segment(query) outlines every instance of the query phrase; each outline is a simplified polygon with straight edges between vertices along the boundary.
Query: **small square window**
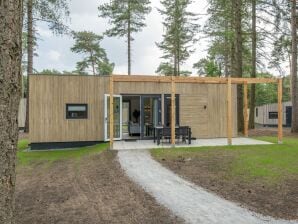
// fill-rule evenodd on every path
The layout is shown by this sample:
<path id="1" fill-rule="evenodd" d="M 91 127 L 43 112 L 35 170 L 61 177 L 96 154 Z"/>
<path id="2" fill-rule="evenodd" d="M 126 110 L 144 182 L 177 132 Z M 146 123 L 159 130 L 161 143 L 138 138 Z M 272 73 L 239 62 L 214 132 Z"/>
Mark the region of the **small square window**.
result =
<path id="1" fill-rule="evenodd" d="M 278 112 L 269 112 L 269 119 L 278 119 Z"/>
<path id="2" fill-rule="evenodd" d="M 87 119 L 88 117 L 88 105 L 86 104 L 66 104 L 66 119 Z"/>

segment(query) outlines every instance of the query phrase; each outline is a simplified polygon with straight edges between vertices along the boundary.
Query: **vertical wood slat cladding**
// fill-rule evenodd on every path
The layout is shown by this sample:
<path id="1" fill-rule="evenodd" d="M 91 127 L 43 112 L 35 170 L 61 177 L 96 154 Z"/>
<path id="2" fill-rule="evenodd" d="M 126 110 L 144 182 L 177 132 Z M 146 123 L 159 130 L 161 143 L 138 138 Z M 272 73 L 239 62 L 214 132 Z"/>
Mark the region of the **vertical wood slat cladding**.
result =
<path id="1" fill-rule="evenodd" d="M 192 136 L 198 138 L 208 138 L 208 115 L 207 111 L 208 105 L 208 85 L 202 84 L 190 84 L 181 83 L 177 84 L 177 94 L 180 94 L 180 106 L 179 110 L 180 114 L 180 126 L 190 126 L 192 130 Z M 206 105 L 206 110 L 205 108 Z"/>
<path id="2" fill-rule="evenodd" d="M 18 124 L 19 128 L 24 128 L 25 126 L 26 109 L 26 98 L 22 98 L 20 101 L 19 109 L 18 114 Z"/>
<path id="3" fill-rule="evenodd" d="M 80 141 L 103 141 L 104 137 L 104 95 L 109 93 L 109 77 L 80 76 L 63 76 L 31 75 L 30 80 L 30 138 L 31 142 L 57 142 Z M 226 137 L 226 86 L 223 84 L 204 84 L 176 83 L 176 94 L 180 94 L 180 125 L 186 125 L 191 126 L 194 137 L 201 138 Z M 171 83 L 137 82 L 114 82 L 114 94 L 171 94 Z M 65 118 L 66 103 L 79 103 L 88 104 L 88 119 L 69 120 Z M 233 96 L 233 102 L 235 106 L 233 111 L 234 132 L 236 129 L 237 124 L 236 113 L 236 90 L 234 87 Z"/>
<path id="4" fill-rule="evenodd" d="M 30 84 L 32 84 L 30 90 L 30 112 L 30 124 L 32 128 L 30 134 L 30 138 L 31 142 L 56 142 L 79 141 L 96 141 L 103 140 L 104 132 L 103 134 L 104 93 L 106 93 L 105 89 L 108 83 L 108 78 L 104 78 L 77 76 L 55 76 L 35 75 L 30 77 Z M 88 103 L 88 119 L 66 119 L 66 103 Z"/>
<path id="5" fill-rule="evenodd" d="M 226 85 L 210 85 L 209 83 L 208 88 L 208 136 L 211 136 L 219 138 L 222 137 L 227 137 L 227 100 L 226 102 L 227 89 Z M 233 137 L 237 137 L 237 89 L 235 85 L 232 88 L 232 104 L 233 102 L 232 117 Z"/>

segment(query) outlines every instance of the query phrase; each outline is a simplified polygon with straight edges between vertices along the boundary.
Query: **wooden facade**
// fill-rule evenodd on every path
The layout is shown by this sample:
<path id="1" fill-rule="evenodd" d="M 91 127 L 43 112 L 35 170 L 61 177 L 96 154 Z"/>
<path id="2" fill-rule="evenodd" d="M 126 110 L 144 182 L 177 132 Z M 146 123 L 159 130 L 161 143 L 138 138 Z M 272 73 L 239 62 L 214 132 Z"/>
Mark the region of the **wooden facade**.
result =
<path id="1" fill-rule="evenodd" d="M 130 81 L 118 76 L 115 77 L 116 81 L 111 83 L 110 77 L 87 76 L 37 75 L 31 75 L 30 78 L 30 142 L 35 143 L 68 142 L 89 141 L 104 141 L 104 94 L 110 94 L 111 84 L 113 89 L 113 94 L 158 94 L 163 95 L 172 93 L 171 77 L 144 77 L 148 81 Z M 176 77 L 175 88 L 175 93 L 179 95 L 180 101 L 179 112 L 181 125 L 190 126 L 192 129 L 193 137 L 200 138 L 210 138 L 227 137 L 228 112 L 227 101 L 227 86 L 215 82 L 197 83 L 190 78 L 191 82 L 180 82 L 180 77 Z M 72 120 L 66 119 L 66 103 L 77 103 L 88 104 L 88 118 Z M 231 134 L 233 137 L 237 136 L 237 125 L 236 82 L 241 81 L 233 80 L 231 95 L 232 99 L 230 103 L 232 115 L 231 118 Z M 163 82 L 168 78 L 170 82 Z"/>
<path id="2" fill-rule="evenodd" d="M 26 98 L 22 98 L 20 101 L 19 107 L 18 118 L 18 125 L 20 129 L 24 129 L 25 125 L 26 113 L 26 103 L 27 99 Z"/>

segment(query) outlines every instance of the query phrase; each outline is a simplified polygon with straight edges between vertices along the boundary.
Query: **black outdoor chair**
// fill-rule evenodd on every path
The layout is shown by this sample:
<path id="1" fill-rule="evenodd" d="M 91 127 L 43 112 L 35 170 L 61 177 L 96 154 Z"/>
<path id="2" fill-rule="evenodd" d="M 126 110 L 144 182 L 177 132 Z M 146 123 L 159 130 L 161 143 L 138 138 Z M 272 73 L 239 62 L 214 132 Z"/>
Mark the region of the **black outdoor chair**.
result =
<path id="1" fill-rule="evenodd" d="M 164 127 L 162 130 L 162 139 L 164 140 L 168 140 L 170 144 L 171 134 L 171 128 L 167 127 Z"/>
<path id="2" fill-rule="evenodd" d="M 191 129 L 187 126 L 181 126 L 179 129 L 180 135 L 182 139 L 183 140 L 181 141 L 186 143 L 186 139 L 188 139 L 188 143 L 191 144 Z"/>
<path id="3" fill-rule="evenodd" d="M 175 136 L 176 142 L 178 142 L 179 144 L 180 140 L 182 140 L 181 130 L 180 127 L 176 127 L 175 130 Z"/>

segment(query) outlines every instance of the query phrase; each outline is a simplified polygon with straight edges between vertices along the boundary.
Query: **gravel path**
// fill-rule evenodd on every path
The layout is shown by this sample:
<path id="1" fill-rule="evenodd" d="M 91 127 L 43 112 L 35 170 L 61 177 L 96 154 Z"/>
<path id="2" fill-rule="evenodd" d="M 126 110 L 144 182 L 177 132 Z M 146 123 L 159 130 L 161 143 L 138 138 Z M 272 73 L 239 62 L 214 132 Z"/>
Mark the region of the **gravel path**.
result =
<path id="1" fill-rule="evenodd" d="M 149 193 L 155 197 L 158 202 L 168 208 L 176 215 L 182 218 L 188 223 L 213 224 L 219 223 L 222 224 L 236 224 L 240 223 L 247 224 L 259 224 L 268 223 L 273 224 L 298 223 L 298 222 L 282 220 L 276 220 L 272 218 L 259 215 L 215 195 L 181 178 L 152 159 L 148 151 L 141 150 L 118 151 L 118 157 L 121 165 L 131 179 L 132 179 L 144 188 Z"/>

